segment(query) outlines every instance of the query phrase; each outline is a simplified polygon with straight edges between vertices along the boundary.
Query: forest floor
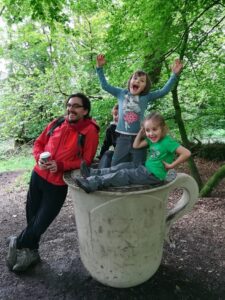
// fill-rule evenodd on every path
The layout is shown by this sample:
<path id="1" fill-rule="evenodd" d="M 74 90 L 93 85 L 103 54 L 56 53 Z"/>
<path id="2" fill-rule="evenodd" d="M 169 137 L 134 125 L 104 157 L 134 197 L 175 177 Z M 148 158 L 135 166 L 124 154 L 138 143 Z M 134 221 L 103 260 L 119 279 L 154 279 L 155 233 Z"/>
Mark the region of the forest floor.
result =
<path id="1" fill-rule="evenodd" d="M 138 286 L 125 289 L 118 289 L 105 286 L 93 279 L 85 269 L 80 259 L 72 199 L 69 194 L 59 215 L 43 236 L 40 247 L 41 263 L 31 268 L 22 274 L 16 274 L 9 271 L 4 263 L 7 252 L 6 239 L 9 235 L 18 234 L 25 225 L 25 202 L 27 187 L 15 184 L 21 172 L 12 172 L 0 173 L 0 228 L 1 232 L 0 255 L 0 300 L 28 300 L 32 299 L 53 300 L 143 300 L 149 299 L 154 300 L 182 300 L 191 299 L 196 300 L 200 299 L 209 300 L 225 300 L 225 185 L 223 180 L 209 198 L 200 198 L 191 213 L 183 217 L 173 225 L 171 230 L 172 244 L 165 243 L 162 262 L 158 270 L 153 277 L 146 282 Z M 207 179 L 221 164 L 198 159 L 197 163 L 203 180 Z M 185 167 L 181 170 L 187 171 Z"/>

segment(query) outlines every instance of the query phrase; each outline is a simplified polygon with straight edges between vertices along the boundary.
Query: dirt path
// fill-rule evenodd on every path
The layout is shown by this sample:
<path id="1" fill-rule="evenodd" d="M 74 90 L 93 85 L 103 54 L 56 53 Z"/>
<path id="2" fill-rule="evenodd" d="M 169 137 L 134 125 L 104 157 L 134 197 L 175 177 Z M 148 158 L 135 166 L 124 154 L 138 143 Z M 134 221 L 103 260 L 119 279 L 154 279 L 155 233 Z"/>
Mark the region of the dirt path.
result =
<path id="1" fill-rule="evenodd" d="M 162 264 L 154 276 L 147 282 L 137 287 L 126 289 L 116 289 L 104 286 L 92 279 L 84 268 L 80 260 L 72 202 L 69 196 L 60 214 L 43 236 L 40 249 L 40 253 L 42 260 L 40 264 L 29 270 L 25 274 L 19 275 L 9 272 L 5 264 L 7 249 L 5 242 L 6 237 L 12 234 L 18 234 L 25 224 L 24 208 L 26 195 L 26 189 L 15 185 L 19 172 L 0 173 L 0 226 L 1 230 L 0 263 L 1 272 L 0 279 L 0 300 L 34 299 L 51 300 L 102 300 L 106 299 L 121 300 L 149 299 L 153 300 L 200 299 L 208 300 L 212 299 L 221 300 L 225 299 L 225 198 L 217 198 L 200 199 L 191 214 L 180 219 L 172 228 L 171 235 L 174 245 L 165 244 Z"/>

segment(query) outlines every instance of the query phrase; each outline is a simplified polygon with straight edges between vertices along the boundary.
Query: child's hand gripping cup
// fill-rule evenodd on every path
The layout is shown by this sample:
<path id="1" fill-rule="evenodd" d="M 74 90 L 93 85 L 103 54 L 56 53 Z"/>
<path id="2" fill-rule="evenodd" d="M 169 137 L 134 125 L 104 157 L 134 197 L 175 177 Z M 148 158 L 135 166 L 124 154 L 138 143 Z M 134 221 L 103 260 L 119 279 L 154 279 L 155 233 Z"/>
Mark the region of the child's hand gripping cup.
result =
<path id="1" fill-rule="evenodd" d="M 40 159 L 46 163 L 50 158 L 51 157 L 51 153 L 49 152 L 44 152 L 40 154 Z"/>

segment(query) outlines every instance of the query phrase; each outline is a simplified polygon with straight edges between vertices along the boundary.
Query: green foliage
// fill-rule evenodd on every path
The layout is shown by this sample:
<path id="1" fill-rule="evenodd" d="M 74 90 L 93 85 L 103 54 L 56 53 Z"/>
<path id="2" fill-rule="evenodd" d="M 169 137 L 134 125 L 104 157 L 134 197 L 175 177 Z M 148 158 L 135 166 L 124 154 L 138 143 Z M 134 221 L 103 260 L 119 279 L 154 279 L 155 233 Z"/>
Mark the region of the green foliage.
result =
<path id="1" fill-rule="evenodd" d="M 0 164 L 0 172 L 10 171 L 21 170 L 26 170 L 26 169 L 30 172 L 32 168 L 34 165 L 34 161 L 32 157 L 32 155 L 29 159 L 27 156 L 15 156 L 17 157 L 12 157 L 8 159 L 2 160 Z"/>
<path id="2" fill-rule="evenodd" d="M 208 160 L 221 161 L 225 161 L 225 144 L 223 143 L 210 143 L 208 144 L 204 144 L 200 146 L 200 148 L 197 153 L 197 156 Z"/>
<path id="3" fill-rule="evenodd" d="M 7 7 L 6 8 L 5 16 L 10 24 L 15 23 L 23 21 L 25 17 L 29 16 L 34 20 L 43 21 L 52 25 L 53 27 L 54 22 L 59 22 L 63 23 L 68 20 L 68 16 L 64 12 L 64 7 L 67 1 L 63 0 L 41 0 L 43 1 L 35 0 L 2 0 L 2 5 Z"/>
<path id="4" fill-rule="evenodd" d="M 31 171 L 32 170 L 35 163 L 32 153 L 32 150 L 30 146 L 25 146 L 17 148 L 13 148 L 12 141 L 8 140 L 6 141 L 0 140 L 0 172 L 21 171 L 21 175 L 20 175 L 16 178 L 16 182 L 15 183 L 14 182 L 12 187 L 13 189 L 18 186 L 23 186 L 28 184 L 29 182 Z"/>
<path id="5" fill-rule="evenodd" d="M 222 165 L 213 175 L 213 176 L 209 178 L 209 180 L 205 183 L 204 187 L 200 190 L 199 196 L 202 197 L 206 197 L 210 196 L 210 194 L 215 187 L 224 179 L 225 175 L 225 165 Z"/>
<path id="6" fill-rule="evenodd" d="M 183 1 L 179 0 L 167 1 L 158 0 L 150 1 L 138 0 L 133 3 L 129 0 L 117 1 L 100 0 L 58 1 L 5 0 L 0 2 L 6 7 L 2 15 L 12 26 L 6 27 L 8 35 L 2 41 L 0 49 L 1 56 L 8 61 L 9 77 L 0 83 L 1 92 L 0 111 L 0 135 L 6 137 L 10 136 L 25 141 L 36 138 L 50 120 L 64 113 L 64 103 L 69 94 L 80 90 L 92 98 L 93 108 L 92 114 L 101 125 L 103 133 L 111 118 L 110 112 L 115 100 L 101 90 L 94 69 L 96 53 L 102 52 L 106 54 L 107 64 L 105 68 L 107 77 L 110 83 L 125 88 L 128 79 L 135 69 L 142 69 L 148 71 L 154 84 L 153 89 L 162 87 L 167 80 L 170 72 L 168 67 L 177 55 L 183 57 L 185 66 L 179 84 L 179 98 L 183 118 L 189 139 L 196 137 L 201 138 L 212 133 L 219 134 L 224 125 L 223 89 L 224 61 L 222 53 L 224 46 L 223 26 L 221 21 L 223 16 L 223 7 L 219 1 Z M 174 121 L 174 109 L 171 99 L 171 95 L 167 95 L 164 99 L 153 104 L 149 109 L 159 109 L 168 119 L 174 134 L 179 134 Z"/>
<path id="7" fill-rule="evenodd" d="M 102 100 L 98 100 L 92 101 L 92 115 L 93 117 L 97 122 L 100 127 L 100 140 L 99 147 L 100 147 L 104 138 L 106 129 L 109 124 L 112 120 L 112 114 L 111 112 L 113 107 L 117 102 L 116 103 L 114 99 L 106 99 Z"/>
<path id="8" fill-rule="evenodd" d="M 22 148 L 15 148 L 17 149 L 12 148 L 8 148 L 5 146 L 4 148 L 0 146 L 0 172 L 10 171 L 21 170 L 26 170 L 30 172 L 34 165 L 34 160 L 31 147 L 27 146 L 23 146 Z M 7 142 L 5 142 L 1 141 L 0 145 L 2 145 Z"/>

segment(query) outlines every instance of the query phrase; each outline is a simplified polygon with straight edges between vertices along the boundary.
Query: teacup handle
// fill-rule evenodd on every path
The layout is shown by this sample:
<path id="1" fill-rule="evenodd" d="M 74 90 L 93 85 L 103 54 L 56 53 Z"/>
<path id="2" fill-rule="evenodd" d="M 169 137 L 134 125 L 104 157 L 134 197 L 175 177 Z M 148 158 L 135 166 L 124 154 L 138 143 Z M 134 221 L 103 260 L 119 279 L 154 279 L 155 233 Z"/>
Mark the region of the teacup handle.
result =
<path id="1" fill-rule="evenodd" d="M 171 226 L 174 222 L 185 214 L 192 209 L 198 198 L 199 193 L 199 189 L 197 184 L 195 180 L 190 176 L 186 174 L 182 173 L 178 173 L 177 176 L 169 188 L 169 192 L 170 192 L 177 188 L 182 189 L 183 189 L 183 193 L 181 197 L 172 209 L 169 210 L 166 219 L 166 238 L 168 241 L 168 234 Z"/>

